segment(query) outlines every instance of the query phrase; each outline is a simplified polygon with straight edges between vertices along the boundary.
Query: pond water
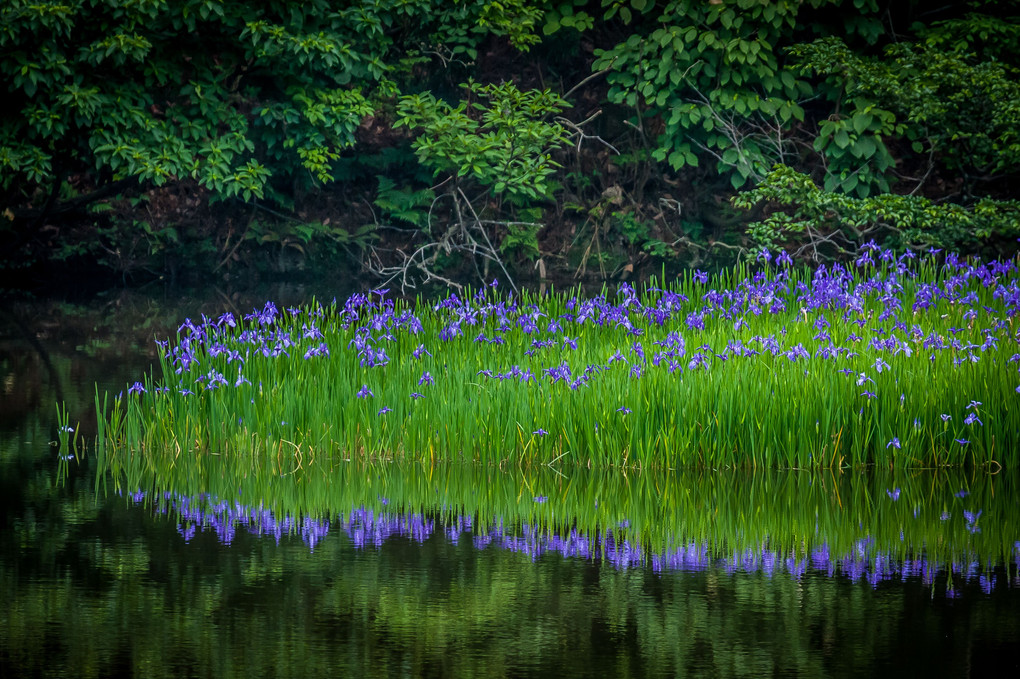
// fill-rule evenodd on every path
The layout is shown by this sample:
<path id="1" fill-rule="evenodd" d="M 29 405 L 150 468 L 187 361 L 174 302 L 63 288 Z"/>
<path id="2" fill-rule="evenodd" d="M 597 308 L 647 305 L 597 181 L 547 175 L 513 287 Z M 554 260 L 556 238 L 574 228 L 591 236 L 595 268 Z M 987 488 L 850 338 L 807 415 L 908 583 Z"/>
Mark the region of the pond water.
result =
<path id="1" fill-rule="evenodd" d="M 1015 471 L 839 474 L 798 472 L 628 473 L 569 468 L 515 469 L 322 461 L 275 476 L 245 472 L 225 459 L 184 459 L 163 473 L 127 462 L 112 466 L 92 456 L 62 461 L 55 446 L 58 399 L 90 438 L 95 389 L 118 392 L 154 365 L 154 336 L 165 337 L 187 316 L 244 313 L 271 297 L 282 305 L 334 297 L 335 291 L 279 287 L 240 295 L 118 292 L 77 303 L 39 299 L 0 307 L 0 598 L 0 676 L 547 676 L 765 676 L 976 675 L 1018 668 L 1020 650 L 1020 479 Z"/>

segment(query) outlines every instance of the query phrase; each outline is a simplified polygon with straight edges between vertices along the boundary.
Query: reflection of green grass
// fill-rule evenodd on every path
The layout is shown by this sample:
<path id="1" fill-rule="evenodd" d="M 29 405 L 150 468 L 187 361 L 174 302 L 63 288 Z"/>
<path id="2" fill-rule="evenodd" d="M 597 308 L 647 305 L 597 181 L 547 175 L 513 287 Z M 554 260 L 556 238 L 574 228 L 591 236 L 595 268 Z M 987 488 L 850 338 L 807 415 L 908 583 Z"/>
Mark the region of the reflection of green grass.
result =
<path id="1" fill-rule="evenodd" d="M 639 543 L 647 553 L 657 553 L 696 541 L 722 551 L 769 548 L 800 557 L 825 544 L 833 554 L 849 554 L 865 538 L 873 548 L 896 558 L 924 554 L 934 564 L 974 557 L 986 565 L 1009 561 L 1017 538 L 1018 501 L 1012 477 L 937 472 L 846 474 L 796 472 L 630 473 L 572 468 L 566 474 L 548 469 L 498 469 L 476 465 L 364 464 L 355 463 L 311 464 L 302 468 L 252 467 L 250 457 L 180 455 L 172 467 L 156 468 L 150 455 L 100 455 L 98 479 L 128 493 L 141 488 L 152 497 L 208 495 L 226 502 L 268 509 L 278 516 L 330 518 L 360 507 L 381 511 L 438 513 L 446 517 L 469 516 L 482 526 L 499 521 L 532 525 L 544 531 L 565 533 L 573 528 L 591 535 L 610 528 L 618 538 Z M 982 513 L 976 523 L 968 522 L 963 512 Z"/>
<path id="2" fill-rule="evenodd" d="M 1014 590 L 1000 590 L 998 600 L 985 600 L 978 592 L 949 613 L 918 584 L 875 588 L 822 577 L 788 578 L 710 573 L 655 576 L 642 569 L 620 570 L 553 558 L 534 565 L 521 555 L 431 540 L 420 546 L 394 541 L 377 550 L 353 550 L 342 540 L 326 540 L 313 553 L 298 541 L 239 539 L 227 550 L 210 539 L 183 543 L 170 523 L 114 502 L 103 509 L 103 520 L 127 524 L 118 534 L 97 534 L 93 521 L 69 533 L 64 549 L 42 554 L 13 549 L 0 560 L 25 559 L 22 570 L 0 570 L 0 591 L 5 592 L 4 660 L 14 676 L 146 676 L 286 677 L 335 676 L 589 677 L 666 676 L 877 676 L 906 657 L 914 670 L 930 676 L 963 676 L 976 649 L 1015 644 L 1016 598 Z M 56 565 L 46 577 L 25 582 L 17 577 L 33 559 Z"/>
<path id="3" fill-rule="evenodd" d="M 623 291 L 615 297 L 527 297 L 516 302 L 489 292 L 464 300 L 406 306 L 372 293 L 341 304 L 284 311 L 268 305 L 245 320 L 229 315 L 186 326 L 163 362 L 161 378 L 144 382 L 147 392 L 126 398 L 124 428 L 113 437 L 116 444 L 154 456 L 208 453 L 259 457 L 266 451 L 300 466 L 314 459 L 472 460 L 493 465 L 556 464 L 561 466 L 805 468 L 1018 465 L 1020 419 L 1008 319 L 1017 312 L 1011 297 L 993 292 L 1016 284 L 1011 271 L 967 265 L 943 270 L 929 260 L 914 272 L 891 265 L 841 274 L 779 271 L 756 277 L 742 269 L 710 282 L 678 281 L 671 290 Z"/>

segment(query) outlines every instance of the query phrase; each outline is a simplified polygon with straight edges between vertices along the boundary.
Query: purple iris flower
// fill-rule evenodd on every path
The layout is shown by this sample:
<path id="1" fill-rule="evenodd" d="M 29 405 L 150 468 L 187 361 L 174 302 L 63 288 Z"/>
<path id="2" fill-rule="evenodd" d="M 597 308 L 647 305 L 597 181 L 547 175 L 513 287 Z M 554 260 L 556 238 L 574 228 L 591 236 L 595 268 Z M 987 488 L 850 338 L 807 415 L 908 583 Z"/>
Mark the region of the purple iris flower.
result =
<path id="1" fill-rule="evenodd" d="M 362 388 L 355 394 L 359 398 L 366 398 L 372 396 L 374 396 L 373 392 L 369 389 L 367 385 L 363 385 Z"/>
<path id="2" fill-rule="evenodd" d="M 894 437 L 887 443 L 886 448 L 893 447 L 896 449 L 901 449 L 901 445 L 900 441 L 898 437 Z"/>

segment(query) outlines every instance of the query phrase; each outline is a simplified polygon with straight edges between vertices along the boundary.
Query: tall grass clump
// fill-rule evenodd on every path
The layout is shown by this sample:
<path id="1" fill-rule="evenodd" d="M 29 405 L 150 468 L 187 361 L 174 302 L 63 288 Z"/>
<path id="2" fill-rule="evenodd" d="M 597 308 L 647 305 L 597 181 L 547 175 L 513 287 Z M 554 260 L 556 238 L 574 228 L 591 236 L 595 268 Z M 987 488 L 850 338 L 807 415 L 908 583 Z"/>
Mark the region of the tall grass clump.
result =
<path id="1" fill-rule="evenodd" d="M 1020 447 L 1020 352 L 1015 322 L 1020 302 L 1016 263 L 899 255 L 868 245 L 853 264 L 797 270 L 782 258 L 712 277 L 696 271 L 668 284 L 654 282 L 641 291 L 623 283 L 614 294 L 503 295 L 494 287 L 434 301 L 392 299 L 383 291 L 354 295 L 345 301 L 279 310 L 272 302 L 240 319 L 231 314 L 182 323 L 175 340 L 162 342 L 161 373 L 133 384 L 125 396 L 99 407 L 110 424 L 103 433 L 116 452 L 172 461 L 180 456 L 227 455 L 245 464 L 290 467 L 348 459 L 470 460 L 495 465 L 551 464 L 593 466 L 744 468 L 838 467 L 1017 466 Z"/>

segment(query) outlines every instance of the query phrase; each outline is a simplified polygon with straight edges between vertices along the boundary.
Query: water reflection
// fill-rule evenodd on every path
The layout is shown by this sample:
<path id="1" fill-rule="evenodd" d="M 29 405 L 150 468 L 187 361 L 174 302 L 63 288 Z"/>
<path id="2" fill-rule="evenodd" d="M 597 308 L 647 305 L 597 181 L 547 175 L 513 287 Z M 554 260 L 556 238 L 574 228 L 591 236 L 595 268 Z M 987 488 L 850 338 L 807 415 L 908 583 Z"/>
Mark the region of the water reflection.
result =
<path id="1" fill-rule="evenodd" d="M 312 551 L 332 533 L 343 534 L 354 549 L 379 548 L 392 538 L 404 538 L 422 546 L 433 534 L 444 537 L 450 545 L 469 544 L 477 551 L 490 548 L 523 555 L 535 562 L 547 555 L 561 558 L 600 561 L 619 569 L 647 568 L 656 573 L 716 571 L 730 575 L 759 573 L 769 579 L 783 575 L 798 581 L 809 572 L 877 586 L 884 582 L 917 579 L 926 586 L 933 586 L 940 574 L 945 578 L 944 596 L 955 598 L 966 584 L 977 585 L 981 592 L 988 595 L 998 586 L 1020 587 L 1020 540 L 1013 543 L 1011 564 L 989 562 L 965 549 L 949 561 L 932 558 L 921 548 L 882 549 L 872 535 L 855 538 L 849 549 L 833 549 L 823 536 L 815 536 L 814 546 L 774 547 L 767 540 L 755 548 L 731 549 L 715 547 L 706 539 L 695 539 L 668 549 L 656 550 L 627 535 L 627 522 L 613 528 L 588 530 L 574 526 L 564 533 L 545 526 L 495 518 L 480 524 L 473 515 L 415 511 L 377 511 L 363 506 L 328 518 L 278 516 L 268 509 L 221 501 L 204 493 L 191 498 L 166 492 L 155 500 L 139 490 L 129 496 L 133 504 L 144 506 L 175 521 L 178 534 L 188 543 L 201 531 L 211 532 L 223 546 L 232 544 L 239 530 L 259 538 L 273 539 L 277 545 L 283 537 L 297 537 Z M 968 533 L 979 532 L 972 513 L 966 512 Z M 384 507 L 390 501 L 379 497 Z"/>

